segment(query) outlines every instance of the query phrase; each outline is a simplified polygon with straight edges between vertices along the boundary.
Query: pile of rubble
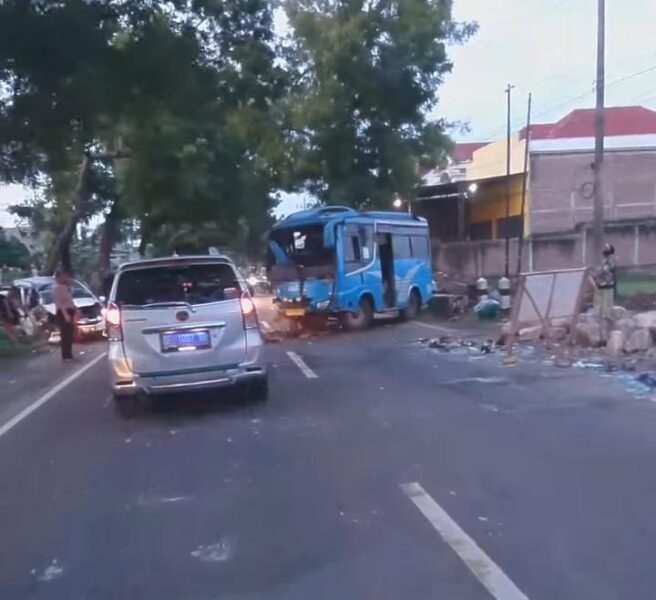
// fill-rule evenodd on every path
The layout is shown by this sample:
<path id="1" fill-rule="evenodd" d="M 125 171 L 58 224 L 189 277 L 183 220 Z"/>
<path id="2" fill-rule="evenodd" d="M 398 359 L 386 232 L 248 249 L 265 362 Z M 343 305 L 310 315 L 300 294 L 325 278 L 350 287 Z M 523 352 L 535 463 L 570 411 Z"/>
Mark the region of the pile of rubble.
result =
<path id="1" fill-rule="evenodd" d="M 606 348 L 607 353 L 611 356 L 619 357 L 627 354 L 646 353 L 650 356 L 656 358 L 656 311 L 651 311 L 633 314 L 620 306 L 615 306 L 610 319 L 602 319 L 592 311 L 580 314 L 571 337 L 573 344 L 586 348 Z M 545 330 L 541 325 L 523 328 L 519 331 L 516 339 L 521 342 L 535 342 L 541 339 L 546 339 Z M 564 322 L 556 322 L 549 330 L 549 341 L 560 342 L 566 340 L 570 333 L 569 323 Z M 502 329 L 501 337 L 502 341 L 507 340 L 510 333 L 510 327 L 507 323 Z"/>
<path id="2" fill-rule="evenodd" d="M 618 357 L 625 354 L 646 353 L 651 356 L 656 356 L 656 351 L 654 347 L 656 340 L 656 311 L 632 314 L 621 306 L 615 306 L 612 312 L 611 318 L 602 322 L 597 315 L 590 313 L 581 314 L 574 333 L 574 340 L 577 344 L 588 347 L 606 347 L 607 354 Z"/>

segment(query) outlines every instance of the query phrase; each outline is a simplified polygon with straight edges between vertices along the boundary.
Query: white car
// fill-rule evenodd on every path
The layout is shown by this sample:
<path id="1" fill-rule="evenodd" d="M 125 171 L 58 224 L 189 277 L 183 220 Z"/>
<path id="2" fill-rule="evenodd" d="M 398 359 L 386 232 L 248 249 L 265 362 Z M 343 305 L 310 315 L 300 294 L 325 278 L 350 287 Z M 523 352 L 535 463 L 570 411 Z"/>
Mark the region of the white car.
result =
<path id="1" fill-rule="evenodd" d="M 104 323 L 103 314 L 104 310 L 102 301 L 83 283 L 76 280 L 71 280 L 71 289 L 74 301 L 80 315 L 77 325 L 78 332 L 84 337 L 100 337 L 104 329 Z M 12 285 L 19 289 L 23 305 L 31 309 L 41 306 L 46 313 L 51 326 L 55 326 L 56 309 L 53 298 L 52 291 L 55 282 L 53 277 L 43 276 L 37 276 L 15 280 Z"/>
<path id="2" fill-rule="evenodd" d="M 115 275 L 105 316 L 109 345 L 108 356 L 113 395 L 118 402 L 127 397 L 208 389 L 244 384 L 256 398 L 265 399 L 268 391 L 267 373 L 263 357 L 263 341 L 260 333 L 256 309 L 247 287 L 230 260 L 220 256 L 198 256 L 143 260 L 121 265 Z"/>

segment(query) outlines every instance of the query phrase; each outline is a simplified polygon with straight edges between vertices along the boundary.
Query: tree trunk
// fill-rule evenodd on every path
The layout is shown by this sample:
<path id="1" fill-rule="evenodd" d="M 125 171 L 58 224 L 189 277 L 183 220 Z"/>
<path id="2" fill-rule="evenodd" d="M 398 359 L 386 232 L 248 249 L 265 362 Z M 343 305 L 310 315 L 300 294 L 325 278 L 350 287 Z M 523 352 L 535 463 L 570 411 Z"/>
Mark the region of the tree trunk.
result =
<path id="1" fill-rule="evenodd" d="M 80 170 L 73 196 L 73 208 L 69 217 L 63 229 L 54 244 L 46 263 L 44 270 L 46 274 L 52 275 L 59 264 L 66 270 L 70 272 L 71 268 L 70 246 L 88 196 L 87 180 L 89 171 L 91 166 L 91 157 L 87 154 L 85 154 Z"/>
<path id="2" fill-rule="evenodd" d="M 111 252 L 115 242 L 118 229 L 119 220 L 118 216 L 119 212 L 118 201 L 115 199 L 110 211 L 106 216 L 105 221 L 102 227 L 99 244 L 99 250 L 98 265 L 95 285 L 101 294 L 106 296 L 105 281 L 110 271 L 110 264 Z"/>
<path id="3" fill-rule="evenodd" d="M 46 274 L 52 274 L 60 262 L 65 270 L 71 271 L 70 246 L 78 223 L 85 212 L 91 192 L 88 185 L 88 176 L 94 161 L 106 161 L 129 156 L 125 151 L 119 151 L 94 154 L 85 153 L 73 196 L 73 209 L 66 224 L 57 239 L 49 256 L 44 269 Z"/>

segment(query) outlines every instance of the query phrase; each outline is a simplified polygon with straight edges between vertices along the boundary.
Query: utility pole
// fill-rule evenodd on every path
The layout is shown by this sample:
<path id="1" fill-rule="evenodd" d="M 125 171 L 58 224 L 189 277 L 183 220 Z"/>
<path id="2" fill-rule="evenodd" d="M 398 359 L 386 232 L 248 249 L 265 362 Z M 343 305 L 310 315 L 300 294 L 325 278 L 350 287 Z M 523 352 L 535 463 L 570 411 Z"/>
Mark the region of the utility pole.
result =
<path id="1" fill-rule="evenodd" d="M 596 71 L 596 99 L 595 122 L 595 143 L 593 173 L 594 191 L 593 224 L 594 252 L 594 265 L 601 265 L 604 232 L 604 199 L 603 176 L 604 144 L 605 127 L 604 110 L 605 100 L 604 96 L 605 84 L 605 0 L 598 0 L 597 60 Z"/>
<path id="2" fill-rule="evenodd" d="M 509 262 L 510 240 L 510 228 L 509 224 L 510 218 L 511 188 L 510 176 L 511 164 L 511 91 L 515 86 L 508 84 L 505 90 L 507 97 L 507 133 L 506 162 L 506 193 L 505 246 L 505 267 L 504 272 L 507 279 L 509 276 Z"/>
<path id="3" fill-rule="evenodd" d="M 529 161 L 529 150 L 530 136 L 531 118 L 532 94 L 529 93 L 528 99 L 525 141 L 524 163 L 522 187 L 521 212 L 522 230 L 519 239 L 517 261 L 517 270 L 516 275 L 518 278 L 521 272 L 522 257 L 524 242 L 525 211 Z"/>

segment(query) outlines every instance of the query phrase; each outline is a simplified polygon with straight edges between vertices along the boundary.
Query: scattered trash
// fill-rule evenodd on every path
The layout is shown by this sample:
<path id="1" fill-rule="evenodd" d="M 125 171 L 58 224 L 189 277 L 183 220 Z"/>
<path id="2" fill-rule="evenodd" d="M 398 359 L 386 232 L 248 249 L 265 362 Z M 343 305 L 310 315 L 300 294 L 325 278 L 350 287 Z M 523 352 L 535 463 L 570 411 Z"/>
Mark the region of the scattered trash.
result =
<path id="1" fill-rule="evenodd" d="M 591 369 L 602 369 L 604 366 L 604 364 L 600 362 L 596 362 L 581 360 L 577 360 L 572 366 L 576 368 Z"/>
<path id="2" fill-rule="evenodd" d="M 53 559 L 50 565 L 44 569 L 43 573 L 36 578 L 40 581 L 45 582 L 50 581 L 63 574 L 64 570 L 58 563 L 57 559 Z M 35 570 L 32 571 L 35 573 Z"/>
<path id="3" fill-rule="evenodd" d="M 429 340 L 427 346 L 432 349 L 437 349 L 445 351 L 450 351 L 451 338 L 448 336 L 442 336 L 442 337 Z"/>
<path id="4" fill-rule="evenodd" d="M 474 311 L 480 320 L 495 320 L 498 318 L 500 311 L 500 303 L 496 300 L 490 298 L 482 300 L 474 307 Z"/>
<path id="5" fill-rule="evenodd" d="M 486 342 L 481 345 L 480 350 L 483 354 L 490 354 L 493 352 L 494 346 L 494 341 L 490 339 L 489 338 Z"/>
<path id="6" fill-rule="evenodd" d="M 637 370 L 638 363 L 638 359 L 630 359 L 625 361 L 624 361 L 621 366 L 622 370 L 630 372 L 633 372 Z"/>
<path id="7" fill-rule="evenodd" d="M 636 376 L 636 380 L 641 383 L 652 389 L 656 388 L 656 374 L 647 372 L 639 374 L 640 375 Z"/>
<path id="8" fill-rule="evenodd" d="M 226 540 L 220 540 L 219 542 L 205 546 L 201 545 L 190 553 L 192 556 L 202 562 L 222 562 L 228 559 L 231 554 L 230 546 Z"/>
<path id="9" fill-rule="evenodd" d="M 453 385 L 465 383 L 497 384 L 503 384 L 510 383 L 510 379 L 503 377 L 496 377 L 493 376 L 489 377 L 474 377 L 458 379 L 447 381 L 442 384 L 445 385 Z"/>
<path id="10" fill-rule="evenodd" d="M 487 522 L 488 520 L 488 518 L 483 516 L 478 516 L 478 520 L 482 522 Z"/>
<path id="11" fill-rule="evenodd" d="M 572 366 L 572 360 L 568 357 L 558 356 L 556 357 L 555 357 L 553 361 L 553 365 L 560 368 L 567 368 Z"/>

